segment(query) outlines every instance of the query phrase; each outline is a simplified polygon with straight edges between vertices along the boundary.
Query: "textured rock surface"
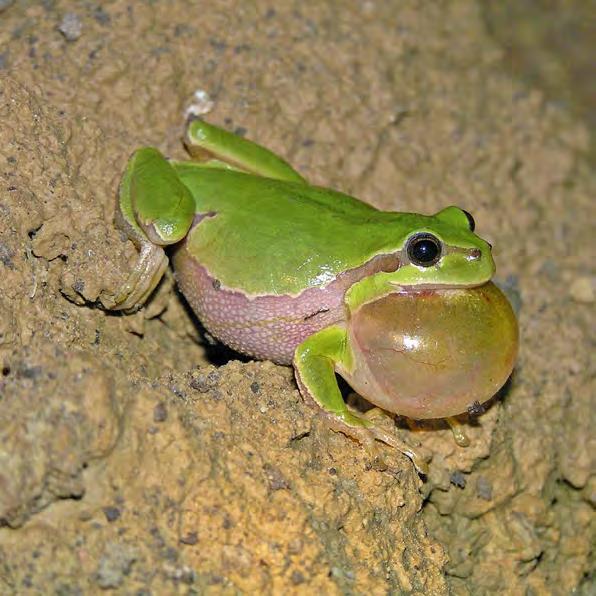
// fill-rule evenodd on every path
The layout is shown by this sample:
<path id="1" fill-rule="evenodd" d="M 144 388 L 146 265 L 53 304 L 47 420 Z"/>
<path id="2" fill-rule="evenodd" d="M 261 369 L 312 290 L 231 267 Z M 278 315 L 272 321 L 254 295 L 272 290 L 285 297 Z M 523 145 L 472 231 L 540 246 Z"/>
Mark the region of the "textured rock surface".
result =
<path id="1" fill-rule="evenodd" d="M 501 52 L 486 33 L 476 4 L 462 0 L 433 5 L 409 2 L 320 3 L 219 2 L 207 10 L 203 2 L 58 2 L 16 2 L 2 12 L 0 47 L 0 593 L 90 593 L 100 588 L 126 593 L 214 592 L 435 593 L 569 593 L 574 587 L 587 592 L 594 491 L 591 433 L 593 292 L 590 247 L 595 183 L 582 157 L 588 145 L 586 129 L 503 72 Z M 110 295 L 127 275 L 135 250 L 111 225 L 117 180 L 130 151 L 149 143 L 176 157 L 184 157 L 179 140 L 184 114 L 196 90 L 208 91 L 215 106 L 209 119 L 245 133 L 281 153 L 312 181 L 353 193 L 381 207 L 430 212 L 454 202 L 474 213 L 481 233 L 494 245 L 500 278 L 520 307 L 522 343 L 519 367 L 505 396 L 469 427 L 472 447 L 457 448 L 444 425 L 402 428 L 434 452 L 429 480 L 421 484 L 407 459 L 383 449 L 384 467 L 354 442 L 325 428 L 298 395 L 290 370 L 267 363 L 230 363 L 218 369 L 207 362 L 226 358 L 206 343 L 168 279 L 145 309 L 133 316 L 108 315 L 91 305 Z M 62 30 L 67 13 L 78 34 L 66 36 Z"/>

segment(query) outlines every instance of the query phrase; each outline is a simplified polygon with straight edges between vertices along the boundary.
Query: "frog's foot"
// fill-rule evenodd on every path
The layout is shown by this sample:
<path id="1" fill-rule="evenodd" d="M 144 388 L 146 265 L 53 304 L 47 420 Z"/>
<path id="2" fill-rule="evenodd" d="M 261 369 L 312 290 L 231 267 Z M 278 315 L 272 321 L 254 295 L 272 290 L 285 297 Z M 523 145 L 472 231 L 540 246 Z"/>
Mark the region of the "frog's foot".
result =
<path id="1" fill-rule="evenodd" d="M 396 431 L 383 433 L 394 442 L 393 444 L 383 439 L 378 439 L 390 445 L 407 455 L 413 462 L 419 472 L 426 475 L 428 471 L 428 464 L 432 457 L 432 453 L 421 446 L 419 442 L 415 448 L 407 442 L 402 441 L 394 435 Z M 362 417 L 374 424 L 375 420 L 386 422 L 390 421 L 393 426 L 395 426 L 395 417 L 380 408 L 375 406 L 364 413 Z M 411 456 L 406 453 L 407 450 L 411 451 L 413 455 Z"/>
<path id="2" fill-rule="evenodd" d="M 373 417 L 391 418 L 378 408 L 373 408 L 374 415 L 369 416 L 369 412 L 361 416 L 347 410 L 343 413 L 335 415 L 327 413 L 325 417 L 330 428 L 347 436 L 357 441 L 364 446 L 373 458 L 383 460 L 376 448 L 377 442 L 381 442 L 399 451 L 411 460 L 419 474 L 428 475 L 428 463 L 431 455 L 421 447 L 414 447 L 401 440 L 392 432 L 388 432 L 370 419 Z"/>
<path id="3" fill-rule="evenodd" d="M 122 310 L 126 312 L 134 312 L 143 305 L 160 281 L 168 266 L 168 260 L 162 247 L 147 242 L 142 245 L 138 259 L 132 271 L 125 282 L 112 297 L 102 299 L 103 306 L 110 310 Z"/>
<path id="4" fill-rule="evenodd" d="M 468 447 L 470 444 L 470 440 L 464 430 L 461 422 L 453 417 L 449 417 L 446 419 L 452 431 L 454 439 L 457 445 L 461 447 Z"/>

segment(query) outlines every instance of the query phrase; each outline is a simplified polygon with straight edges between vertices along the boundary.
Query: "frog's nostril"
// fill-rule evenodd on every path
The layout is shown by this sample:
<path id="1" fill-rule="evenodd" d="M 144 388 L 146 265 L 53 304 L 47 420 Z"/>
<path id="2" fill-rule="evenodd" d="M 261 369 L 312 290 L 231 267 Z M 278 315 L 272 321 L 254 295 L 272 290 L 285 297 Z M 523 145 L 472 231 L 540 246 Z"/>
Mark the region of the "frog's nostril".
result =
<path id="1" fill-rule="evenodd" d="M 468 258 L 470 260 L 477 260 L 481 258 L 482 253 L 480 249 L 472 249 L 469 251 Z"/>

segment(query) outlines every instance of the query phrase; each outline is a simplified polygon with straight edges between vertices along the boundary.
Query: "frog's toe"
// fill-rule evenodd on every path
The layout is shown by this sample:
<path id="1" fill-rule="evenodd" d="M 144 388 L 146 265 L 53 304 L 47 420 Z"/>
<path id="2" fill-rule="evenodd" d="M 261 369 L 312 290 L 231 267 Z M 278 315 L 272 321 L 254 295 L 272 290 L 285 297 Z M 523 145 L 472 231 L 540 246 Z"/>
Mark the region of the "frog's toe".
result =
<path id="1" fill-rule="evenodd" d="M 381 442 L 401 452 L 411 460 L 419 474 L 428 475 L 428 464 L 432 454 L 420 446 L 414 447 L 399 439 L 394 432 L 388 432 L 371 420 L 382 416 L 385 420 L 389 418 L 380 408 L 374 408 L 363 416 L 348 412 L 340 416 L 328 416 L 329 425 L 335 432 L 340 432 L 361 443 L 367 450 L 370 456 L 384 468 L 388 467 L 384 462 L 383 458 L 378 451 L 377 442 Z"/>
<path id="2" fill-rule="evenodd" d="M 375 424 L 369 429 L 375 440 L 380 441 L 396 449 L 405 455 L 411 460 L 419 474 L 428 475 L 428 464 L 431 458 L 431 454 L 421 446 L 414 447 L 398 438 L 393 432 L 388 432 Z"/>
<path id="3" fill-rule="evenodd" d="M 378 407 L 374 406 L 365 412 L 362 416 L 367 420 L 373 423 L 375 419 L 385 418 L 389 417 L 385 411 Z"/>
<path id="4" fill-rule="evenodd" d="M 110 310 L 122 310 L 126 312 L 134 312 L 142 306 L 159 283 L 168 266 L 168 260 L 162 247 L 147 243 L 141 247 L 138 259 L 132 271 L 125 282 L 114 295 L 107 298 L 102 298 L 103 306 Z"/>
<path id="5" fill-rule="evenodd" d="M 454 439 L 457 445 L 461 447 L 468 447 L 470 444 L 470 440 L 465 431 L 461 422 L 457 418 L 453 417 L 449 417 L 446 419 L 451 429 Z"/>

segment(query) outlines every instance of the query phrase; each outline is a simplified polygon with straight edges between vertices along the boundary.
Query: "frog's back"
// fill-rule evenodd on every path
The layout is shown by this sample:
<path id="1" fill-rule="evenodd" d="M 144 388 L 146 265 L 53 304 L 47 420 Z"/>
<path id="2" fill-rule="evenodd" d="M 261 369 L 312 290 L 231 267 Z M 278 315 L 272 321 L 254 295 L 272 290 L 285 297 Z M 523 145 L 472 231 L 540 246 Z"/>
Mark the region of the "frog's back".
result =
<path id="1" fill-rule="evenodd" d="M 194 164 L 175 164 L 178 173 L 195 198 L 198 222 L 188 236 L 187 248 L 206 270 L 223 285 L 241 290 L 250 295 L 296 295 L 308 288 L 325 286 L 343 272 L 360 267 L 376 255 L 393 253 L 403 240 L 401 236 L 404 226 L 398 221 L 402 214 L 382 212 L 356 199 L 335 191 L 305 185 L 274 180 L 231 171 L 197 168 Z"/>

